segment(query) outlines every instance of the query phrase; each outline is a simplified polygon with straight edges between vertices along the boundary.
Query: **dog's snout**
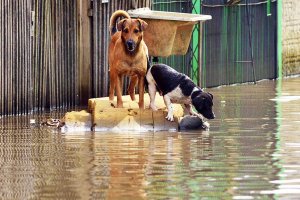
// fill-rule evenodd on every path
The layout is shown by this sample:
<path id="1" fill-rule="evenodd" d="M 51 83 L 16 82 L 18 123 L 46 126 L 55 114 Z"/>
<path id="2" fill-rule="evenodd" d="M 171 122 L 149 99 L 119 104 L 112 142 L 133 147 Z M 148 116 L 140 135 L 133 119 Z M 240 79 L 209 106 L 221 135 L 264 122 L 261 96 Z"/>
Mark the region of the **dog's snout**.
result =
<path id="1" fill-rule="evenodd" d="M 133 45 L 133 42 L 134 41 L 131 40 L 127 41 L 127 46 L 131 47 L 130 46 L 132 47 Z"/>
<path id="2" fill-rule="evenodd" d="M 130 40 L 126 41 L 127 48 L 129 51 L 133 51 L 135 48 L 135 44 L 133 40 Z"/>

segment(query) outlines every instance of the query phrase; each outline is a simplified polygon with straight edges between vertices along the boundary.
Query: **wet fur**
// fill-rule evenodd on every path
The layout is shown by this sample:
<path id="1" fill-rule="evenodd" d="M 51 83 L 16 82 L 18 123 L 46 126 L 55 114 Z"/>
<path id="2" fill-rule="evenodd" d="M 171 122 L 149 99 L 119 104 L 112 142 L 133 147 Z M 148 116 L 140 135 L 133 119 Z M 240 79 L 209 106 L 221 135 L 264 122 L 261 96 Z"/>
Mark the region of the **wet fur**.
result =
<path id="1" fill-rule="evenodd" d="M 127 12 L 120 10 L 114 12 L 110 20 L 110 26 L 111 40 L 109 46 L 109 57 L 110 79 L 109 99 L 112 101 L 114 97 L 115 90 L 117 97 L 117 107 L 123 107 L 122 96 L 123 75 L 130 76 L 130 83 L 128 88 L 128 92 L 130 95 L 132 100 L 135 100 L 135 88 L 137 84 L 139 88 L 139 107 L 144 109 L 144 79 L 147 69 L 148 48 L 143 40 L 143 31 L 147 28 L 147 23 L 140 19 L 131 19 Z M 122 17 L 124 18 L 117 23 L 117 19 Z"/>

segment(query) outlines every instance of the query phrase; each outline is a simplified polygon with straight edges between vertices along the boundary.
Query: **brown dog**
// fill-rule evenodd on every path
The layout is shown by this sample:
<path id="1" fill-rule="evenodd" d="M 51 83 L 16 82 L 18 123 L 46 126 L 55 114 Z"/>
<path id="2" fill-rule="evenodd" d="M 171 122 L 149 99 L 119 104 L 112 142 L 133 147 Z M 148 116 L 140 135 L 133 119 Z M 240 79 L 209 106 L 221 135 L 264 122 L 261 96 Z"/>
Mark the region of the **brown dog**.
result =
<path id="1" fill-rule="evenodd" d="M 143 32 L 147 26 L 147 23 L 140 19 L 131 19 L 127 12 L 119 10 L 112 14 L 110 21 L 110 28 L 111 40 L 109 46 L 109 58 L 110 76 L 110 80 L 109 99 L 112 100 L 114 99 L 114 92 L 116 88 L 117 100 L 117 107 L 123 107 L 122 96 L 123 75 L 130 76 L 130 83 L 128 89 L 130 95 L 132 100 L 135 100 L 135 87 L 138 82 L 139 92 L 139 108 L 144 108 L 144 79 L 147 69 L 148 49 L 143 39 Z M 119 17 L 124 17 L 125 19 L 120 20 L 117 25 L 117 31 L 116 28 L 116 22 Z"/>

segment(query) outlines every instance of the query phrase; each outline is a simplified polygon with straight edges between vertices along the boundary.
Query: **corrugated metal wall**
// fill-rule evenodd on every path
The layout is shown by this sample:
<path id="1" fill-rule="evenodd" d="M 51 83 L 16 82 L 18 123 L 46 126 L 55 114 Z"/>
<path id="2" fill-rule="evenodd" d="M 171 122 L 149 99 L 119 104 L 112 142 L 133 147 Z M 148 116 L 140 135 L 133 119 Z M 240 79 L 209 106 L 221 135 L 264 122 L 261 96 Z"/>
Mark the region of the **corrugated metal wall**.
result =
<path id="1" fill-rule="evenodd" d="M 141 7 L 151 7 L 151 0 L 140 0 L 136 1 L 126 0 L 110 0 L 109 3 L 104 3 L 100 0 L 94 0 L 92 6 L 93 13 L 92 20 L 92 55 L 93 53 L 91 74 L 92 80 L 92 96 L 94 97 L 107 96 L 109 87 L 108 54 L 108 43 L 110 39 L 109 32 L 109 18 L 113 12 L 119 9 L 127 10 Z M 124 88 L 123 95 L 125 91 L 126 84 L 124 84 Z"/>
<path id="2" fill-rule="evenodd" d="M 31 2 L 27 0 L 1 0 L 0 7 L 0 115 L 11 113 L 15 114 L 20 113 L 24 113 L 30 111 L 32 107 L 32 93 L 30 92 L 32 88 L 31 61 L 31 39 L 30 35 L 31 15 Z"/>
<path id="3" fill-rule="evenodd" d="M 78 104 L 78 59 L 77 52 L 78 48 L 77 37 L 77 33 L 78 29 L 77 24 L 77 0 L 35 0 L 33 5 L 35 13 L 35 25 L 33 49 L 33 67 L 32 71 L 33 91 L 33 105 L 35 109 L 42 110 L 46 108 L 58 108 L 64 106 L 74 106 Z"/>
<path id="4" fill-rule="evenodd" d="M 77 27 L 76 0 L 14 0 L 2 0 L 0 4 L 0 41 L 1 45 L 0 52 L 0 115 L 27 113 L 37 110 L 43 110 L 47 108 L 58 108 L 64 106 L 75 106 L 78 100 L 77 91 L 78 86 L 77 75 Z"/>
<path id="5" fill-rule="evenodd" d="M 251 60 L 251 53 L 249 43 L 249 27 L 247 24 L 246 5 L 245 7 L 246 0 L 242 0 L 240 4 L 235 6 L 224 6 L 224 0 L 218 0 L 212 1 L 208 0 L 202 0 L 202 14 L 207 14 L 212 15 L 212 20 L 208 21 L 204 26 L 203 61 L 202 79 L 204 87 L 209 87 L 237 83 L 247 82 L 255 80 L 253 79 L 251 63 L 235 62 L 238 61 L 247 61 Z M 254 66 L 257 80 L 273 78 L 276 78 L 276 47 L 277 37 L 276 39 L 277 25 L 276 0 L 271 2 L 271 16 L 267 16 L 267 1 L 251 0 L 249 3 L 249 18 L 252 24 L 252 38 L 253 50 Z"/>

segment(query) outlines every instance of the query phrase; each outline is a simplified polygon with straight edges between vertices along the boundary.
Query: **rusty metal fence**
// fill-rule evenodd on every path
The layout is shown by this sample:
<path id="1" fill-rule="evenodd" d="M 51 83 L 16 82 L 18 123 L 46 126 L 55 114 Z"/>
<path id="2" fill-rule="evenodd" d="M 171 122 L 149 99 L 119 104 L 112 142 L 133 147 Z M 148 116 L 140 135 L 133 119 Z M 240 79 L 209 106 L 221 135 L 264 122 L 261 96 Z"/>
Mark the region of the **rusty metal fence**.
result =
<path id="1" fill-rule="evenodd" d="M 34 111 L 41 111 L 50 109 L 71 108 L 78 105 L 82 94 L 80 90 L 81 79 L 80 74 L 82 72 L 80 64 L 79 23 L 80 20 L 78 14 L 80 0 L 1 0 L 0 5 L 0 111 L 0 116 L 5 115 L 27 113 Z M 92 35 L 90 43 L 91 45 L 91 65 L 86 73 L 91 77 L 89 87 L 87 93 L 89 97 L 98 97 L 107 95 L 109 81 L 108 74 L 107 48 L 109 40 L 108 29 L 109 18 L 114 11 L 118 9 L 122 9 L 126 10 L 141 7 L 151 7 L 151 0 L 112 0 L 107 2 L 100 0 L 87 0 L 90 5 L 90 19 Z"/>
<path id="2" fill-rule="evenodd" d="M 26 0 L 1 0 L 0 7 L 0 115 L 4 114 L 13 113 L 15 114 L 28 112 L 32 107 L 32 95 L 31 91 L 32 87 L 31 77 L 31 46 L 32 38 L 30 37 L 31 11 L 31 2 Z"/>
<path id="3" fill-rule="evenodd" d="M 77 33 L 78 29 L 77 24 L 77 0 L 36 0 L 33 1 L 34 31 L 33 38 L 32 77 L 32 92 L 33 108 L 39 110 L 51 108 L 68 107 L 74 106 L 78 104 L 78 58 L 77 53 L 78 48 L 77 37 Z"/>
<path id="4" fill-rule="evenodd" d="M 0 4 L 0 99 L 0 115 L 27 113 L 37 110 L 42 110 L 52 108 L 58 108 L 64 106 L 72 106 L 76 105 L 78 101 L 77 92 L 77 37 L 76 0 L 34 0 L 30 1 L 26 0 L 3 0 Z"/>

